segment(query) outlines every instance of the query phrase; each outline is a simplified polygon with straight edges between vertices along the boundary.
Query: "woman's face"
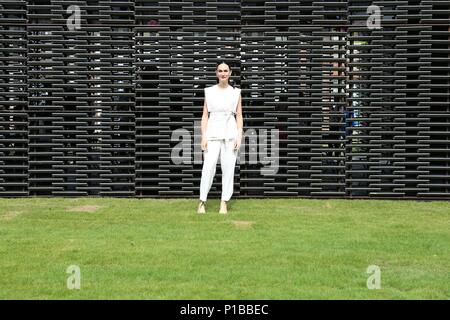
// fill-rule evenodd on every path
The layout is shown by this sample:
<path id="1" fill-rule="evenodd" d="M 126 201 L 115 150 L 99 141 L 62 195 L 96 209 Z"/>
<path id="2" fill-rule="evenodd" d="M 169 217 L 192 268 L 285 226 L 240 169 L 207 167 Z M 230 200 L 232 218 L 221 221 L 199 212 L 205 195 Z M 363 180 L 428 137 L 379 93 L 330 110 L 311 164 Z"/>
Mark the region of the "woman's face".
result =
<path id="1" fill-rule="evenodd" d="M 223 63 L 218 66 L 217 67 L 216 71 L 216 75 L 219 80 L 219 82 L 223 84 L 227 84 L 232 72 L 231 71 L 228 66 L 227 64 Z"/>

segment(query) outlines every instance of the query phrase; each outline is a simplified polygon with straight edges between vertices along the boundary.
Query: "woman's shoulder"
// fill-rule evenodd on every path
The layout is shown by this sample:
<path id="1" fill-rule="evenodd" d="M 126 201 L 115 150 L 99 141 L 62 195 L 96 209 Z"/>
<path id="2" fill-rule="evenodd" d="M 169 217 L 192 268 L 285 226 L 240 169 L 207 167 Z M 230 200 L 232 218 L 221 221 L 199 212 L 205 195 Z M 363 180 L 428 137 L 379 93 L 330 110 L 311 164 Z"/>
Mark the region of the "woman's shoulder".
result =
<path id="1" fill-rule="evenodd" d="M 209 86 L 205 86 L 204 90 L 210 90 L 216 87 L 216 85 L 213 85 Z"/>

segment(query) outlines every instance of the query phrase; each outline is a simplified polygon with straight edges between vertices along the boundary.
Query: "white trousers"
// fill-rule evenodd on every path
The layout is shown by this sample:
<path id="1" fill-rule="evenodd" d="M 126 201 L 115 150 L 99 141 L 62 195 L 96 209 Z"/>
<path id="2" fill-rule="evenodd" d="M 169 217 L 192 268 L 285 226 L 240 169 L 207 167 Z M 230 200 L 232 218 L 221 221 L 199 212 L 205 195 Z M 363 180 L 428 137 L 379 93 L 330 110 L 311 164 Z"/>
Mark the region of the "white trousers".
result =
<path id="1" fill-rule="evenodd" d="M 204 160 L 200 185 L 200 200 L 206 201 L 209 192 L 212 185 L 216 170 L 216 166 L 220 155 L 220 161 L 222 173 L 222 186 L 221 201 L 229 201 L 233 193 L 234 173 L 238 150 L 234 149 L 235 139 L 227 140 L 223 139 L 221 140 L 208 140 L 207 149 L 203 150 Z"/>

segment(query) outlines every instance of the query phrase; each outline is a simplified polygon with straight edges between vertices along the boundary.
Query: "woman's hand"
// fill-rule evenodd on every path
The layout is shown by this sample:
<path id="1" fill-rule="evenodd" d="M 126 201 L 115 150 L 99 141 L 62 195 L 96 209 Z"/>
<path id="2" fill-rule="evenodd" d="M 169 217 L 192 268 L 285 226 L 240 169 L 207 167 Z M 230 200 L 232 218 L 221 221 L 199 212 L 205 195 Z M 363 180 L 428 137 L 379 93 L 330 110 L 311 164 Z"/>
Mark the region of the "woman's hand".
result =
<path id="1" fill-rule="evenodd" d="M 237 150 L 239 150 L 241 145 L 241 137 L 237 137 L 239 138 L 235 139 L 234 149 Z"/>
<path id="2" fill-rule="evenodd" d="M 241 146 L 242 139 L 243 133 L 243 129 L 241 128 L 242 129 L 238 129 L 237 139 L 236 137 L 234 147 L 235 150 L 239 150 Z"/>
<path id="3" fill-rule="evenodd" d="M 207 150 L 207 139 L 203 137 L 202 136 L 201 143 L 201 149 L 204 150 L 202 151 Z"/>

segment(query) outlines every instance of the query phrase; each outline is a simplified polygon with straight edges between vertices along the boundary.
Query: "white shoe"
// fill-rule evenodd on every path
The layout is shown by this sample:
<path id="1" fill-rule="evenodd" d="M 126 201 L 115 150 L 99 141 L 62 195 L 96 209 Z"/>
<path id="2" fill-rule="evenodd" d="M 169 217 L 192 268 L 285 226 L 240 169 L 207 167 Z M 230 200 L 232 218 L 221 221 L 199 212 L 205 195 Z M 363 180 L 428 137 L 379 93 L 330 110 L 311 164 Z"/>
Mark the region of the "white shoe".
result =
<path id="1" fill-rule="evenodd" d="M 204 214 L 206 213 L 205 206 L 205 202 L 200 200 L 198 206 L 198 208 L 197 213 L 200 214 Z"/>
<path id="2" fill-rule="evenodd" d="M 221 201 L 220 206 L 220 208 L 219 213 L 221 214 L 225 214 L 229 213 L 227 211 L 227 205 L 226 201 Z"/>

